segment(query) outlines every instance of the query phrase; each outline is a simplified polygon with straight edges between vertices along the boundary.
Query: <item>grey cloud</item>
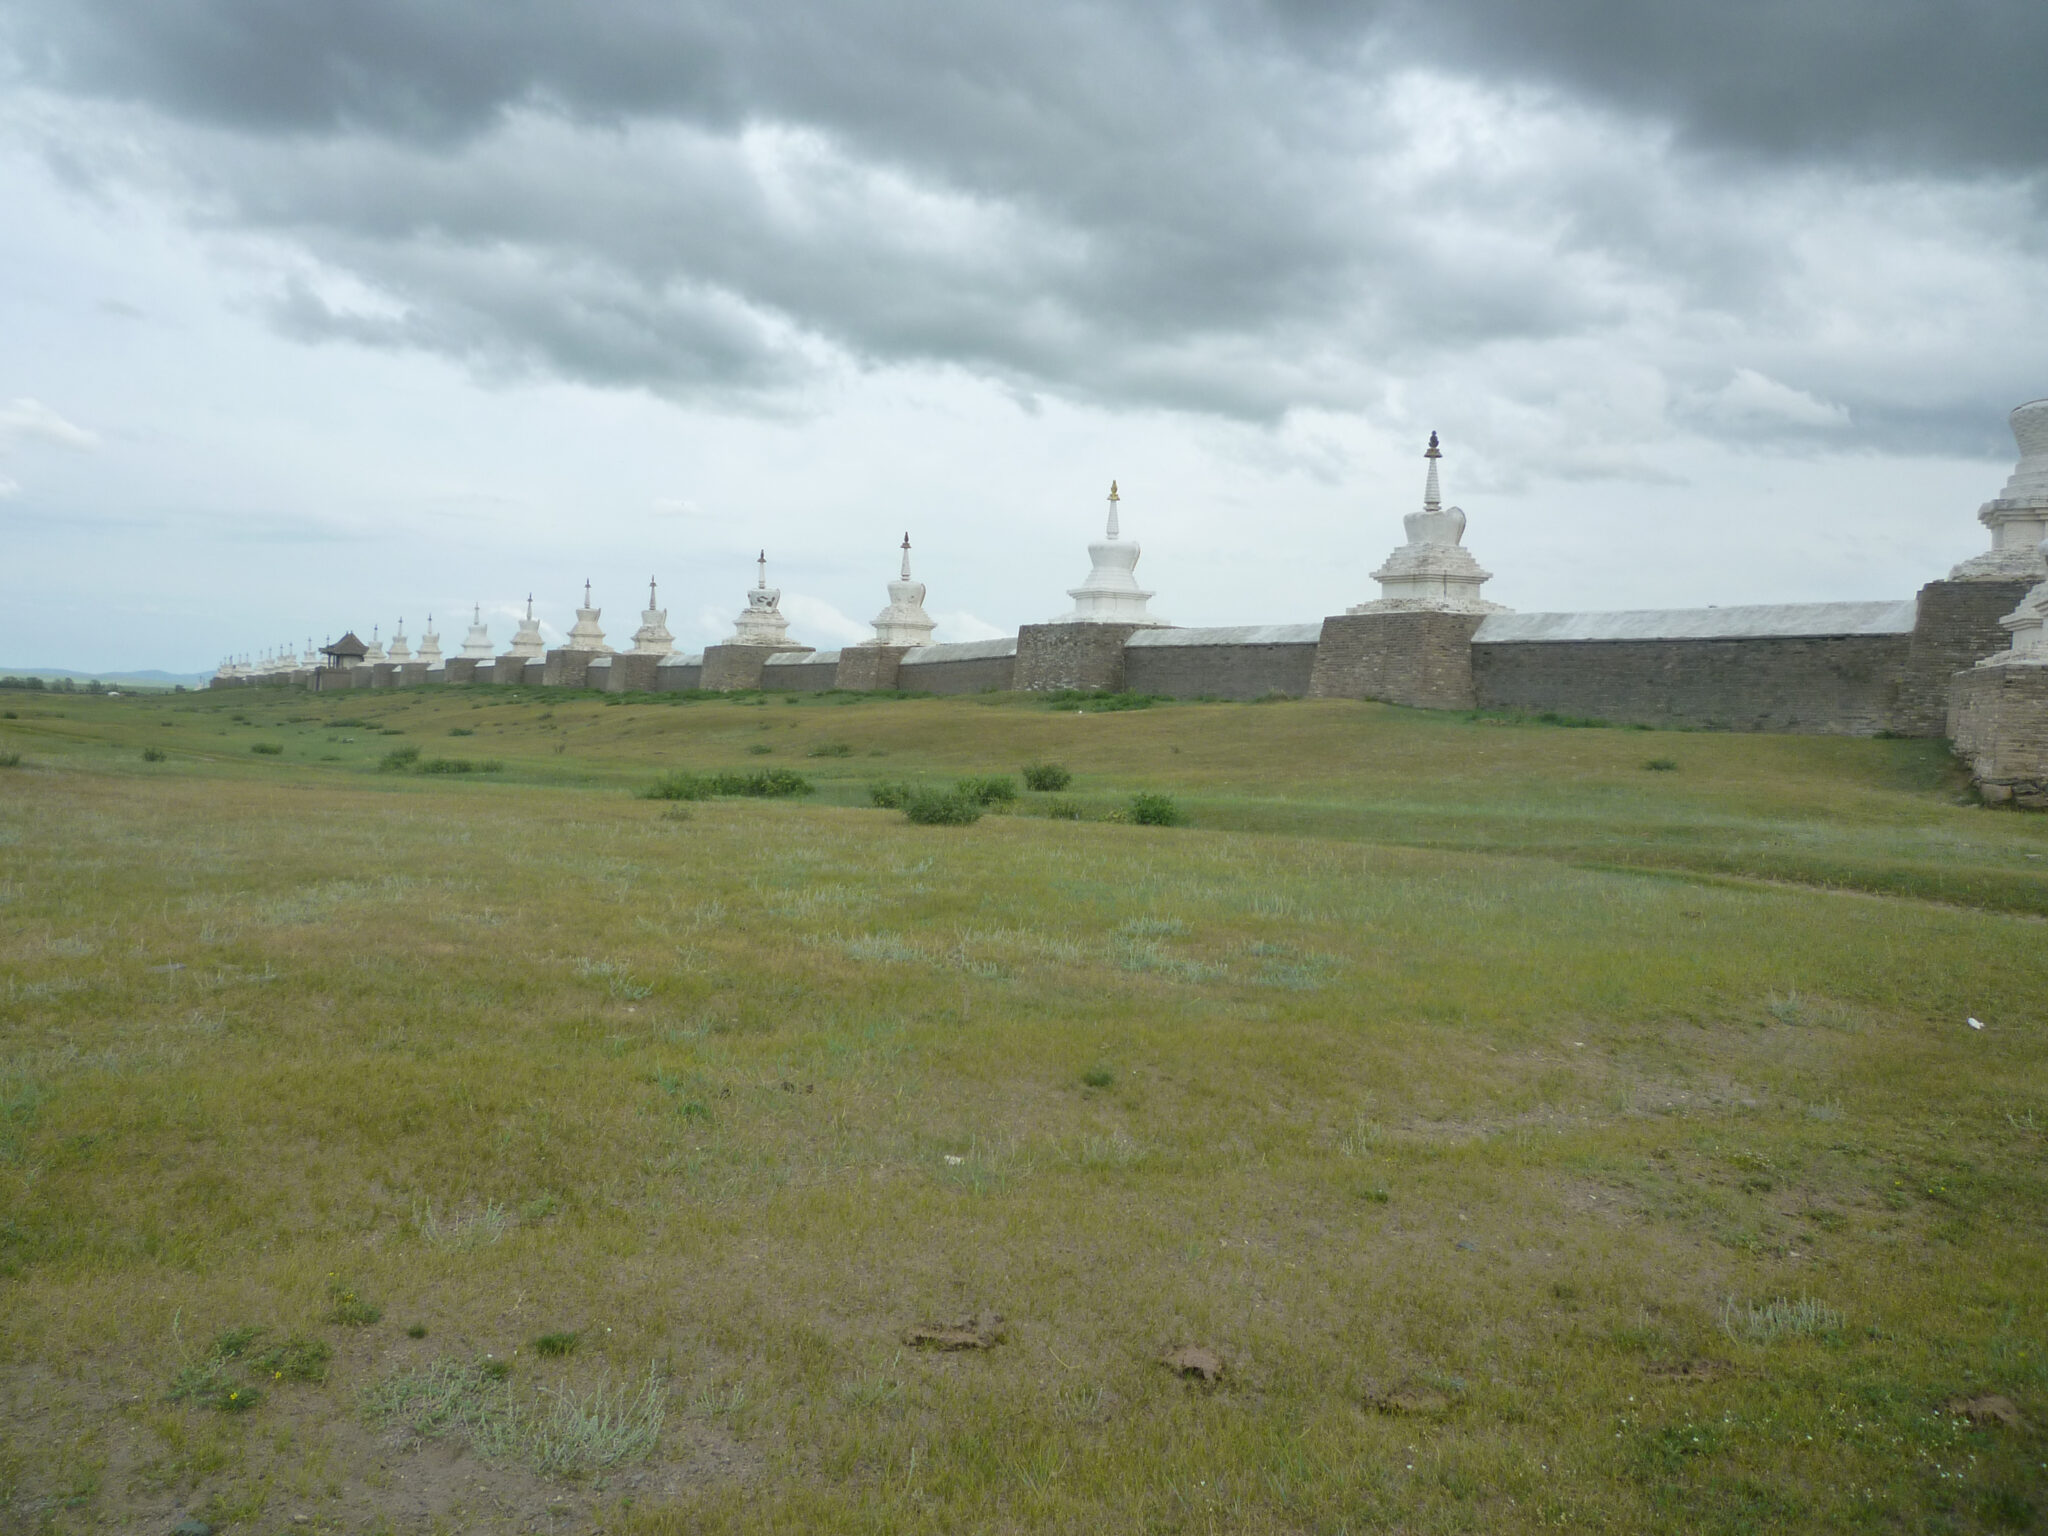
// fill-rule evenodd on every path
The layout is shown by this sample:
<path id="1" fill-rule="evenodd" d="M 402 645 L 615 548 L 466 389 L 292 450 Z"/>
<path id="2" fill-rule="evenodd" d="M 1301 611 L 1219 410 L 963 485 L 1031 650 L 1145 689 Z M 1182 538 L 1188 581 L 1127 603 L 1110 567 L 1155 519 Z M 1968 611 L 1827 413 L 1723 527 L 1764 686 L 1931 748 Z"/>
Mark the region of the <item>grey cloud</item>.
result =
<path id="1" fill-rule="evenodd" d="M 1268 421 L 1305 406 L 1399 413 L 1420 388 L 1501 394 L 1497 416 L 1562 446 L 1591 418 L 1639 443 L 1671 431 L 1832 445 L 1883 428 L 1922 443 L 1980 438 L 1989 409 L 2031 364 L 2015 347 L 1963 357 L 1968 295 L 1917 292 L 1910 273 L 1829 285 L 1827 264 L 1926 215 L 1944 235 L 1918 259 L 1947 272 L 1988 251 L 2011 326 L 2044 309 L 2038 188 L 2048 7 L 1970 0 L 1940 15 L 1827 0 L 1622 6 L 1618 0 L 1179 4 L 972 6 L 864 1 L 772 7 L 626 0 L 591 9 L 478 0 L 0 0 L 0 42 L 23 80 L 74 114 L 49 146 L 88 180 L 108 163 L 83 146 L 98 111 L 161 152 L 154 175 L 222 229 L 262 231 L 376 293 L 368 306 L 338 300 L 311 271 L 286 278 L 273 315 L 291 335 L 453 355 L 490 378 L 543 374 L 767 409 L 838 367 L 964 367 L 1028 401 L 1043 393 Z M 1870 212 L 1854 196 L 1904 166 L 1925 182 L 1908 206 Z M 1902 349 L 1891 311 L 1911 299 L 1927 333 Z M 1884 349 L 1915 356 L 1915 374 L 1872 365 Z M 1608 454 L 1620 474 L 1645 459 L 1627 445 Z"/>

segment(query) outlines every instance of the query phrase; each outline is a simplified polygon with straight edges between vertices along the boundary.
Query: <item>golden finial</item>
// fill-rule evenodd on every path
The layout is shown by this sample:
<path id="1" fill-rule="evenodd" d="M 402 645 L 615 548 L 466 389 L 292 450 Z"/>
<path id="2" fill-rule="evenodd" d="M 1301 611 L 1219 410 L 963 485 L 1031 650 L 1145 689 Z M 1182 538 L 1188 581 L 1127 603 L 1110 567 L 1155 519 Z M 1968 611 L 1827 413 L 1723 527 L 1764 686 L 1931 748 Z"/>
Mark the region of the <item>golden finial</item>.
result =
<path id="1" fill-rule="evenodd" d="M 1117 482 L 1113 479 L 1109 495 L 1110 501 L 1115 501 L 1120 500 Z"/>

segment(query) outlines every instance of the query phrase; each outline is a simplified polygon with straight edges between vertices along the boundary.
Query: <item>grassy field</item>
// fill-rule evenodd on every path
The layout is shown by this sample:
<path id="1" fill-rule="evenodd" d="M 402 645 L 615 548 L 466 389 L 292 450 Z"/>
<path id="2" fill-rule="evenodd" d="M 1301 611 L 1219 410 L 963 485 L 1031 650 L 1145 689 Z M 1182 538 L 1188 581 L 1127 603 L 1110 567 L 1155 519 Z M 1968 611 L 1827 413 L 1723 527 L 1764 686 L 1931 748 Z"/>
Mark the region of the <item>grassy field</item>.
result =
<path id="1" fill-rule="evenodd" d="M 318 695 L 264 690 L 118 699 L 1 697 L 0 874 L 0 1529 L 159 1531 L 194 1513 L 225 1531 L 1986 1531 L 2048 1527 L 2048 819 L 1974 808 L 1940 744 L 1587 729 L 1330 702 L 1065 709 L 1027 698 L 631 700 L 483 688 Z M 923 827 L 868 804 L 869 783 L 1008 773 L 1033 760 L 1070 766 L 1076 783 L 963 827 Z M 817 789 L 791 801 L 639 799 L 660 773 L 793 768 Z M 1135 792 L 1170 794 L 1186 826 L 1119 821 Z M 1161 1362 L 1192 1347 L 1215 1380 Z"/>

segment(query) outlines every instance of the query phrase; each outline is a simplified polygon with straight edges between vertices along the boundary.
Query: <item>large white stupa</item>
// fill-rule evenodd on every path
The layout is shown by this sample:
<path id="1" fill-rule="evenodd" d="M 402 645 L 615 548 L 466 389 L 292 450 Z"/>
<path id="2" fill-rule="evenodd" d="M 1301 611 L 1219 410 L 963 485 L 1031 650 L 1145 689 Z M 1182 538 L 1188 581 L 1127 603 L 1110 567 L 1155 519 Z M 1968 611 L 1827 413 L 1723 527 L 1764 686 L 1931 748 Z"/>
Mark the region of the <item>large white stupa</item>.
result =
<path id="1" fill-rule="evenodd" d="M 1424 611 L 1485 614 L 1507 610 L 1481 598 L 1481 586 L 1492 577 L 1461 544 L 1467 520 L 1461 508 L 1442 506 L 1438 465 L 1442 455 L 1437 434 L 1433 430 L 1424 456 L 1428 464 L 1422 509 L 1403 518 L 1407 542 L 1394 550 L 1373 576 L 1383 589 L 1380 598 L 1348 608 L 1349 613 Z"/>
<path id="2" fill-rule="evenodd" d="M 439 637 L 433 627 L 432 616 L 429 612 L 416 659 L 431 668 L 441 666 L 444 660 Z"/>
<path id="3" fill-rule="evenodd" d="M 565 641 L 565 648 L 574 651 L 611 655 L 613 649 L 606 644 L 599 622 L 602 610 L 591 605 L 591 583 L 586 579 L 584 605 L 576 610 L 577 620 Z"/>
<path id="4" fill-rule="evenodd" d="M 539 622 L 533 613 L 533 596 L 529 593 L 525 615 L 520 622 L 506 654 L 526 659 L 544 659 L 546 652 L 546 645 L 539 626 Z"/>
<path id="5" fill-rule="evenodd" d="M 378 636 L 378 626 L 373 625 L 373 637 L 366 650 L 363 660 L 363 665 L 371 665 L 385 661 L 387 657 L 383 646 Z"/>
<path id="6" fill-rule="evenodd" d="M 489 638 L 488 628 L 480 618 L 480 604 L 473 606 L 473 619 L 460 654 L 463 659 L 490 660 L 495 654 Z"/>
<path id="7" fill-rule="evenodd" d="M 747 592 L 747 607 L 737 616 L 735 633 L 724 643 L 734 645 L 790 647 L 787 618 L 779 611 L 780 590 L 767 586 L 765 549 L 758 556 L 757 584 Z"/>
<path id="8" fill-rule="evenodd" d="M 410 662 L 413 658 L 403 627 L 403 619 L 401 615 L 393 640 L 388 648 L 387 659 L 392 662 L 401 664 Z"/>
<path id="9" fill-rule="evenodd" d="M 674 651 L 674 638 L 666 626 L 666 611 L 657 607 L 657 588 L 654 578 L 650 577 L 648 608 L 642 612 L 640 626 L 633 635 L 632 654 L 667 656 Z"/>
<path id="10" fill-rule="evenodd" d="M 1951 580 L 2007 580 L 2048 576 L 2040 546 L 2048 534 L 2048 398 L 2021 404 L 2010 413 L 2009 422 L 2020 453 L 2019 461 L 1999 496 L 1983 504 L 1977 517 L 1992 533 L 1993 549 L 1955 566 L 1950 575 Z"/>
<path id="11" fill-rule="evenodd" d="M 1153 593 L 1139 588 L 1133 574 L 1142 550 L 1138 542 L 1121 540 L 1118 521 L 1119 491 L 1114 480 L 1108 493 L 1108 510 L 1105 538 L 1088 546 L 1092 569 L 1083 584 L 1067 593 L 1074 601 L 1074 608 L 1050 621 L 1054 623 L 1119 623 L 1166 628 L 1170 622 L 1147 612 L 1147 605 Z"/>
<path id="12" fill-rule="evenodd" d="M 925 585 L 912 579 L 910 568 L 910 538 L 906 531 L 901 547 L 902 555 L 899 579 L 888 583 L 889 603 L 873 620 L 874 638 L 860 644 L 872 646 L 902 646 L 914 648 L 930 645 L 936 624 L 922 607 L 927 590 Z"/>

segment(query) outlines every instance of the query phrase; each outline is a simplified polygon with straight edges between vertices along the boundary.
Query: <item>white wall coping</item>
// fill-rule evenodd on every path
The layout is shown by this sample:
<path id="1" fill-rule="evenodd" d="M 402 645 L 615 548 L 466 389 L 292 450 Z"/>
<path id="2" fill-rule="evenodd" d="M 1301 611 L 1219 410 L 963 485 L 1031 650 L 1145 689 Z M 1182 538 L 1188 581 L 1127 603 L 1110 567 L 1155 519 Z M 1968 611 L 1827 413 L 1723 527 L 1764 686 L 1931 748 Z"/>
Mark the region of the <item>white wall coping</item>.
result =
<path id="1" fill-rule="evenodd" d="M 1916 600 L 1737 606 L 1684 610 L 1639 610 L 1585 613 L 1506 613 L 1486 616 L 1474 636 L 1474 644 L 1606 641 L 1828 637 L 1911 633 L 1916 619 Z"/>
<path id="2" fill-rule="evenodd" d="M 701 667 L 703 661 L 702 652 L 686 654 L 673 653 L 662 658 L 657 665 L 657 670 L 668 667 Z"/>
<path id="3" fill-rule="evenodd" d="M 1017 640 L 1015 635 L 988 640 L 939 644 L 914 648 L 905 653 L 901 661 L 901 666 L 1012 657 L 1017 654 Z"/>
<path id="4" fill-rule="evenodd" d="M 1126 641 L 1127 647 L 1313 645 L 1320 641 L 1321 623 L 1305 624 L 1156 628 L 1137 631 Z"/>
<path id="5" fill-rule="evenodd" d="M 836 664 L 840 657 L 840 650 L 825 651 L 799 651 L 777 652 L 766 658 L 763 666 L 795 666 L 815 664 Z"/>

